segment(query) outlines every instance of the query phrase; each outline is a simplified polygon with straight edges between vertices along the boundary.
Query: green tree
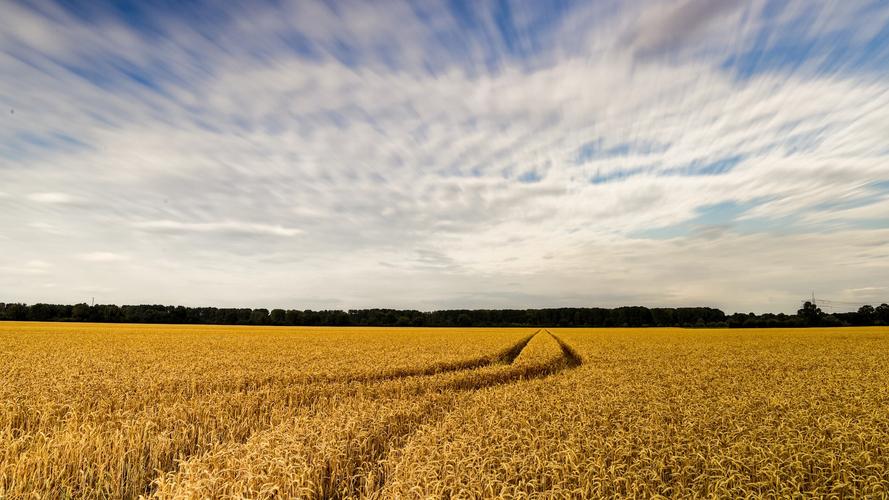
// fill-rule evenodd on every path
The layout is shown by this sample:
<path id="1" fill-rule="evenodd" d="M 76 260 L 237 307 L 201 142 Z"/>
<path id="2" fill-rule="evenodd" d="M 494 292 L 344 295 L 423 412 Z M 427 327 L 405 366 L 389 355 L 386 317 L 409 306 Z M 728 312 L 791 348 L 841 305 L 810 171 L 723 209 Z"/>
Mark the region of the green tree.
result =
<path id="1" fill-rule="evenodd" d="M 90 314 L 90 306 L 84 303 L 80 303 L 73 306 L 72 311 L 72 319 L 75 321 L 88 321 Z"/>
<path id="2" fill-rule="evenodd" d="M 281 325 L 285 324 L 286 314 L 283 309 L 273 309 L 270 313 L 269 317 L 270 323 L 276 325 Z"/>
<path id="3" fill-rule="evenodd" d="M 809 301 L 806 301 L 801 309 L 798 310 L 797 315 L 808 325 L 816 325 L 821 323 L 824 316 L 824 314 L 816 304 Z"/>
<path id="4" fill-rule="evenodd" d="M 857 323 L 861 325 L 869 325 L 873 324 L 874 320 L 875 308 L 869 305 L 863 305 L 858 309 L 857 316 Z"/>
<path id="5" fill-rule="evenodd" d="M 875 324 L 889 325 L 889 304 L 883 303 L 876 307 L 874 312 L 875 320 Z"/>

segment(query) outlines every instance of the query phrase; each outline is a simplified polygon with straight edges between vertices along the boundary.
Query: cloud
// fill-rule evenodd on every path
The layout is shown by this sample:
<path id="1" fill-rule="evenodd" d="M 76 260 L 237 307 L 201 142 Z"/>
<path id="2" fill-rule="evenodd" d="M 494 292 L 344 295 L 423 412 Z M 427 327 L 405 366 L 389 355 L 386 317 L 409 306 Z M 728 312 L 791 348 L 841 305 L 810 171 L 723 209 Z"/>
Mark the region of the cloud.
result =
<path id="1" fill-rule="evenodd" d="M 729 309 L 796 310 L 796 297 L 817 285 L 826 296 L 889 278 L 877 262 L 885 202 L 877 186 L 888 179 L 889 83 L 879 69 L 821 65 L 833 54 L 826 41 L 842 38 L 846 55 L 882 54 L 872 23 L 887 17 L 881 6 L 863 20 L 858 7 L 791 5 L 772 13 L 761 3 L 687 2 L 601 2 L 554 11 L 535 2 L 512 4 L 509 17 L 481 3 L 465 12 L 439 4 L 387 3 L 386 8 L 307 2 L 236 6 L 201 6 L 214 14 L 195 18 L 150 6 L 140 25 L 98 5 L 89 17 L 52 3 L 36 8 L 14 2 L 0 21 L 0 92 L 16 112 L 0 119 L 0 170 L 4 177 L 0 232 L 9 262 L 25 262 L 35 254 L 54 263 L 52 291 L 38 288 L 7 267 L 0 270 L 0 286 L 30 300 L 68 300 L 85 284 L 114 295 L 104 300 L 299 307 L 310 303 L 391 307 L 596 305 L 716 303 Z M 813 43 L 797 63 L 764 64 L 789 57 L 778 37 L 787 31 Z M 99 247 L 129 258 L 126 266 L 76 266 L 87 257 L 114 260 Z M 711 224 L 701 214 L 717 205 L 745 208 Z M 742 55 L 752 69 L 739 77 Z M 872 35 L 845 36 L 857 26 Z"/>
<path id="2" fill-rule="evenodd" d="M 53 266 L 51 263 L 37 259 L 32 259 L 27 261 L 19 263 L 18 265 L 4 266 L 0 266 L 0 275 L 4 274 L 13 275 L 40 275 L 49 274 Z"/>
<path id="3" fill-rule="evenodd" d="M 59 192 L 39 192 L 28 195 L 28 199 L 37 203 L 52 204 L 57 204 L 61 205 L 75 203 L 76 198 L 68 194 Z"/>
<path id="4" fill-rule="evenodd" d="M 265 224 L 249 223 L 233 221 L 202 223 L 189 223 L 166 220 L 135 222 L 134 227 L 144 230 L 162 233 L 221 233 L 245 235 L 264 235 L 288 237 L 296 236 L 302 233 L 300 229 Z"/>
<path id="5" fill-rule="evenodd" d="M 741 10 L 744 4 L 733 0 L 685 0 L 668 2 L 662 6 L 653 8 L 644 13 L 638 25 L 628 36 L 628 41 L 632 44 L 637 55 L 644 56 L 665 53 L 676 50 L 684 44 L 691 42 L 715 20 Z"/>
<path id="6" fill-rule="evenodd" d="M 128 256 L 111 252 L 98 251 L 100 252 L 92 252 L 79 255 L 80 259 L 85 261 L 99 263 L 104 263 L 121 262 L 129 260 Z"/>
<path id="7" fill-rule="evenodd" d="M 47 269 L 53 266 L 48 262 L 36 259 L 33 259 L 26 262 L 25 261 L 24 268 L 41 269 Z"/>

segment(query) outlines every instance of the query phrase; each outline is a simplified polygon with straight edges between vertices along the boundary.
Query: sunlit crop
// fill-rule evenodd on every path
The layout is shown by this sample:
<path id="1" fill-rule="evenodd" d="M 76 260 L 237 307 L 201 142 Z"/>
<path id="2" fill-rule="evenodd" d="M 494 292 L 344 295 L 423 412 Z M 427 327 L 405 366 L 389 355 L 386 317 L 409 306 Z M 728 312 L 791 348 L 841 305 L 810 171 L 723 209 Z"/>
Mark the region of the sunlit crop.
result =
<path id="1" fill-rule="evenodd" d="M 155 496 L 166 498 L 248 497 L 253 498 L 359 498 L 683 496 L 884 496 L 889 494 L 889 333 L 889 329 L 799 330 L 642 330 L 282 328 L 0 323 L 0 497 L 87 498 Z"/>

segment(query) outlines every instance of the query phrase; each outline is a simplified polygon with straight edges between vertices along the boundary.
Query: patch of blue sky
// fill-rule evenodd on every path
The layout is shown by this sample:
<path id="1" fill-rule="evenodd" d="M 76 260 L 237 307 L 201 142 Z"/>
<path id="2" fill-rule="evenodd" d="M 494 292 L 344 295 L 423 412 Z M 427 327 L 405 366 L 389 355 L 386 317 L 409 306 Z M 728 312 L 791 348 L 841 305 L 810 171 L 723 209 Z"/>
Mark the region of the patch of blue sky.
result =
<path id="1" fill-rule="evenodd" d="M 790 71 L 796 70 L 807 61 L 813 49 L 812 45 L 803 41 L 789 40 L 771 41 L 770 35 L 762 31 L 756 38 L 752 47 L 744 52 L 732 56 L 723 61 L 721 66 L 732 73 L 735 77 L 742 80 L 750 78 L 759 74 L 780 69 Z"/>
<path id="2" fill-rule="evenodd" d="M 738 217 L 755 206 L 755 202 L 740 203 L 733 201 L 728 201 L 704 206 L 697 209 L 698 214 L 693 221 L 696 225 L 724 225 L 732 222 Z"/>
<path id="3" fill-rule="evenodd" d="M 449 165 L 436 171 L 438 176 L 445 178 L 478 178 L 483 176 L 484 174 L 483 168 L 479 165 L 475 164 L 467 164 L 459 162 L 454 162 Z"/>
<path id="4" fill-rule="evenodd" d="M 107 72 L 101 68 L 97 68 L 88 64 L 83 65 L 67 63 L 60 60 L 55 60 L 56 63 L 70 73 L 90 83 L 91 84 L 104 90 L 111 90 L 114 85 L 114 78 Z"/>
<path id="5" fill-rule="evenodd" d="M 828 136 L 831 126 L 827 125 L 816 129 L 789 135 L 782 140 L 780 144 L 783 148 L 786 155 L 815 151 L 823 142 Z"/>
<path id="6" fill-rule="evenodd" d="M 181 84 L 186 83 L 168 69 L 161 58 L 150 61 L 146 61 L 142 64 L 136 64 L 133 60 L 118 56 L 100 53 L 81 59 L 63 60 L 46 55 L 50 60 L 70 73 L 106 91 L 115 91 L 123 87 L 134 83 L 143 88 L 165 96 L 169 96 L 163 84 L 170 81 Z"/>
<path id="7" fill-rule="evenodd" d="M 340 39 L 336 39 L 329 48 L 329 53 L 341 64 L 351 68 L 358 67 L 362 61 L 359 56 L 358 49 L 350 44 Z"/>
<path id="8" fill-rule="evenodd" d="M 819 35 L 813 39 L 808 33 L 819 21 L 820 9 L 813 5 L 804 15 L 790 23 L 780 26 L 767 24 L 756 36 L 751 48 L 727 58 L 720 65 L 741 81 L 768 72 L 784 72 L 791 73 L 805 68 L 809 72 L 827 74 L 852 71 L 859 72 L 883 72 L 889 68 L 889 24 L 868 39 L 864 39 L 858 34 L 859 25 L 846 26 L 830 31 L 820 30 Z M 767 20 L 780 16 L 787 2 L 782 1 L 772 1 L 764 11 Z M 886 2 L 873 1 L 859 10 L 858 15 L 864 18 L 878 10 L 886 8 Z"/>
<path id="9" fill-rule="evenodd" d="M 811 207 L 811 210 L 819 212 L 845 210 L 860 208 L 880 202 L 889 198 L 889 180 L 872 181 L 864 185 L 862 190 L 857 193 L 857 196 L 834 201 L 825 202 L 817 204 Z"/>
<path id="10" fill-rule="evenodd" d="M 604 184 L 622 181 L 641 174 L 652 171 L 656 166 L 646 165 L 644 166 L 639 166 L 626 169 L 622 169 L 614 170 L 603 173 L 596 172 L 598 173 L 589 180 L 593 184 Z"/>
<path id="11" fill-rule="evenodd" d="M 756 206 L 766 201 L 764 198 L 744 202 L 730 201 L 697 207 L 694 217 L 673 225 L 650 228 L 632 233 L 630 237 L 642 239 L 669 239 L 691 235 L 702 230 L 712 228 L 730 228 L 739 232 L 751 233 L 778 230 L 790 221 L 765 218 L 752 218 L 738 219 L 744 214 Z"/>
<path id="12" fill-rule="evenodd" d="M 87 148 L 87 144 L 69 135 L 58 132 L 52 132 L 45 134 L 40 134 L 29 132 L 22 132 L 15 135 L 19 140 L 25 143 L 43 148 Z"/>
<path id="13" fill-rule="evenodd" d="M 61 152 L 68 153 L 91 148 L 89 144 L 65 133 L 53 132 L 42 134 L 31 132 L 17 132 L 11 138 L 0 142 L 0 153 L 4 158 L 14 160 L 21 160 L 38 156 L 46 152 Z"/>
<path id="14" fill-rule="evenodd" d="M 542 175 L 535 170 L 528 170 L 519 175 L 517 179 L 519 182 L 528 184 L 532 183 L 536 183 L 542 180 Z"/>
<path id="15" fill-rule="evenodd" d="M 551 0 L 547 2 L 525 1 L 497 0 L 493 13 L 494 20 L 506 48 L 510 55 L 521 60 L 529 60 L 548 48 L 547 41 L 554 30 L 558 29 L 563 20 L 570 16 L 574 7 L 585 4 L 578 0 Z M 517 22 L 517 17 L 514 12 L 520 10 L 521 23 Z"/>
<path id="16" fill-rule="evenodd" d="M 169 30 L 179 23 L 168 23 L 172 19 L 186 22 L 189 28 L 208 41 L 227 50 L 246 54 L 257 60 L 273 57 L 277 51 L 284 50 L 310 60 L 331 56 L 344 65 L 354 68 L 366 63 L 368 58 L 392 69 L 400 69 L 402 55 L 399 48 L 384 41 L 373 45 L 356 45 L 356 41 L 346 37 L 319 41 L 297 28 L 273 33 L 274 42 L 232 38 L 233 30 L 226 30 L 224 26 L 236 24 L 254 10 L 279 7 L 279 0 L 260 0 L 245 4 L 226 4 L 225 8 L 205 0 L 160 0 L 149 2 L 122 0 L 114 2 L 84 2 L 77 0 L 56 0 L 66 13 L 88 24 L 120 23 L 147 40 L 170 38 Z M 575 0 L 560 0 L 548 2 L 497 0 L 480 4 L 470 0 L 450 0 L 444 5 L 454 22 L 442 22 L 439 5 L 417 2 L 410 5 L 418 20 L 429 29 L 428 36 L 422 43 L 428 48 L 423 62 L 430 75 L 456 65 L 471 73 L 495 72 L 507 62 L 522 65 L 530 63 L 553 47 L 555 33 L 579 2 Z M 349 3 L 325 2 L 324 6 L 336 16 L 348 16 Z M 28 4 L 30 8 L 46 16 L 53 11 Z M 96 84 L 103 85 L 93 74 L 89 76 Z M 194 54 L 196 64 L 200 64 L 200 54 Z M 136 79 L 145 79 L 137 74 Z"/>
<path id="17" fill-rule="evenodd" d="M 641 141 L 627 142 L 623 142 L 606 147 L 603 139 L 601 138 L 588 142 L 577 149 L 575 164 L 582 164 L 591 160 L 597 159 L 627 156 L 632 154 L 645 155 L 660 153 L 667 151 L 669 145 L 652 142 Z"/>
<path id="18" fill-rule="evenodd" d="M 325 122 L 341 130 L 347 128 L 350 122 L 350 118 L 344 110 L 340 109 L 340 110 L 331 109 L 322 111 L 319 113 L 319 117 L 323 118 Z"/>
<path id="19" fill-rule="evenodd" d="M 791 234 L 801 234 L 813 232 L 817 232 L 818 228 L 811 224 L 801 224 L 799 214 L 792 214 L 778 217 L 749 217 L 737 219 L 732 222 L 730 227 L 736 232 L 742 234 L 767 233 L 784 235 Z"/>
<path id="20" fill-rule="evenodd" d="M 692 232 L 692 228 L 683 224 L 678 224 L 669 226 L 650 228 L 630 233 L 629 236 L 635 239 L 640 239 L 663 240 L 672 239 L 688 235 Z"/>
<path id="21" fill-rule="evenodd" d="M 191 119 L 193 124 L 202 130 L 209 133 L 218 134 L 223 132 L 223 128 L 217 124 L 209 120 L 203 118 L 198 115 Z"/>
<path id="22" fill-rule="evenodd" d="M 780 153 L 786 156 L 802 153 L 806 153 L 816 151 L 830 135 L 830 131 L 835 127 L 831 125 L 826 125 L 814 129 L 795 132 L 797 125 L 792 124 L 779 128 L 776 132 L 769 140 L 762 145 L 747 152 L 747 156 L 755 157 L 761 155 L 766 155 L 772 153 Z"/>
<path id="23" fill-rule="evenodd" d="M 166 73 L 159 67 L 143 68 L 136 65 L 129 61 L 121 59 L 114 59 L 110 64 L 122 77 L 147 89 L 163 95 L 168 95 L 159 81 L 158 77 Z"/>
<path id="24" fill-rule="evenodd" d="M 878 230 L 889 229 L 889 217 L 885 218 L 871 218 L 854 221 L 844 222 L 843 229 L 847 229 L 851 230 L 855 229 L 862 230 Z"/>
<path id="25" fill-rule="evenodd" d="M 480 3 L 472 0 L 448 0 L 445 5 L 455 23 L 454 29 L 437 30 L 433 40 L 436 45 L 446 49 L 446 54 L 440 54 L 448 61 L 462 66 L 471 74 L 482 71 L 495 72 L 507 62 L 522 65 L 530 62 L 551 46 L 551 34 L 571 12 L 573 6 L 580 3 L 574 0 L 558 0 L 545 2 L 498 0 Z M 426 12 L 420 1 L 412 5 L 417 17 L 433 30 L 442 25 L 433 8 Z M 429 68 L 434 72 L 436 68 Z"/>
<path id="26" fill-rule="evenodd" d="M 505 48 L 511 55 L 521 57 L 525 51 L 525 47 L 515 26 L 510 3 L 504 0 L 495 1 L 494 12 L 494 21 Z"/>
<path id="27" fill-rule="evenodd" d="M 877 192 L 850 199 L 820 203 L 813 206 L 811 210 L 818 211 L 824 211 L 845 210 L 863 207 L 879 202 L 887 198 L 887 193 L 885 192 L 881 193 Z"/>
<path id="28" fill-rule="evenodd" d="M 318 48 L 310 38 L 304 34 L 294 31 L 279 34 L 279 38 L 285 46 L 292 50 L 293 52 L 310 60 L 321 60 L 322 54 Z"/>
<path id="29" fill-rule="evenodd" d="M 664 176 L 670 176 L 674 175 L 685 176 L 698 176 L 721 175 L 728 173 L 744 160 L 744 155 L 734 155 L 710 162 L 695 160 L 685 166 L 668 168 L 660 172 L 659 175 Z"/>
<path id="30" fill-rule="evenodd" d="M 189 18 L 191 25 L 197 27 L 201 25 L 212 26 L 214 21 L 218 21 L 219 11 L 213 12 L 203 1 L 179 0 L 158 0 L 150 2 L 145 2 L 133 0 L 120 0 L 113 2 L 90 2 L 78 0 L 56 0 L 56 4 L 63 8 L 68 14 L 87 23 L 98 24 L 112 19 L 123 23 L 129 28 L 144 36 L 163 36 L 161 25 L 165 16 L 176 16 Z M 30 4 L 36 10 L 40 9 Z"/>

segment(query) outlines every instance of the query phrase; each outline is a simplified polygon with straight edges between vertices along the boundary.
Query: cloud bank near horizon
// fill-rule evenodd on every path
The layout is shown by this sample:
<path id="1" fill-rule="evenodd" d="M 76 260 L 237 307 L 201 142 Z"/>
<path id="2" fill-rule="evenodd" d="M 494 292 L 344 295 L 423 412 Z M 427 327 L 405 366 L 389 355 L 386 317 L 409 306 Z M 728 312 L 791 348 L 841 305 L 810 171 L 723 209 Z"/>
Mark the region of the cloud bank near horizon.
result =
<path id="1" fill-rule="evenodd" d="M 0 29 L 0 301 L 168 303 L 308 308 L 395 307 L 399 308 L 710 305 L 733 311 L 792 311 L 811 290 L 834 300 L 867 303 L 889 301 L 889 7 L 880 2 L 683 1 L 675 2 L 498 2 L 274 3 L 181 5 L 6 3 Z"/>

